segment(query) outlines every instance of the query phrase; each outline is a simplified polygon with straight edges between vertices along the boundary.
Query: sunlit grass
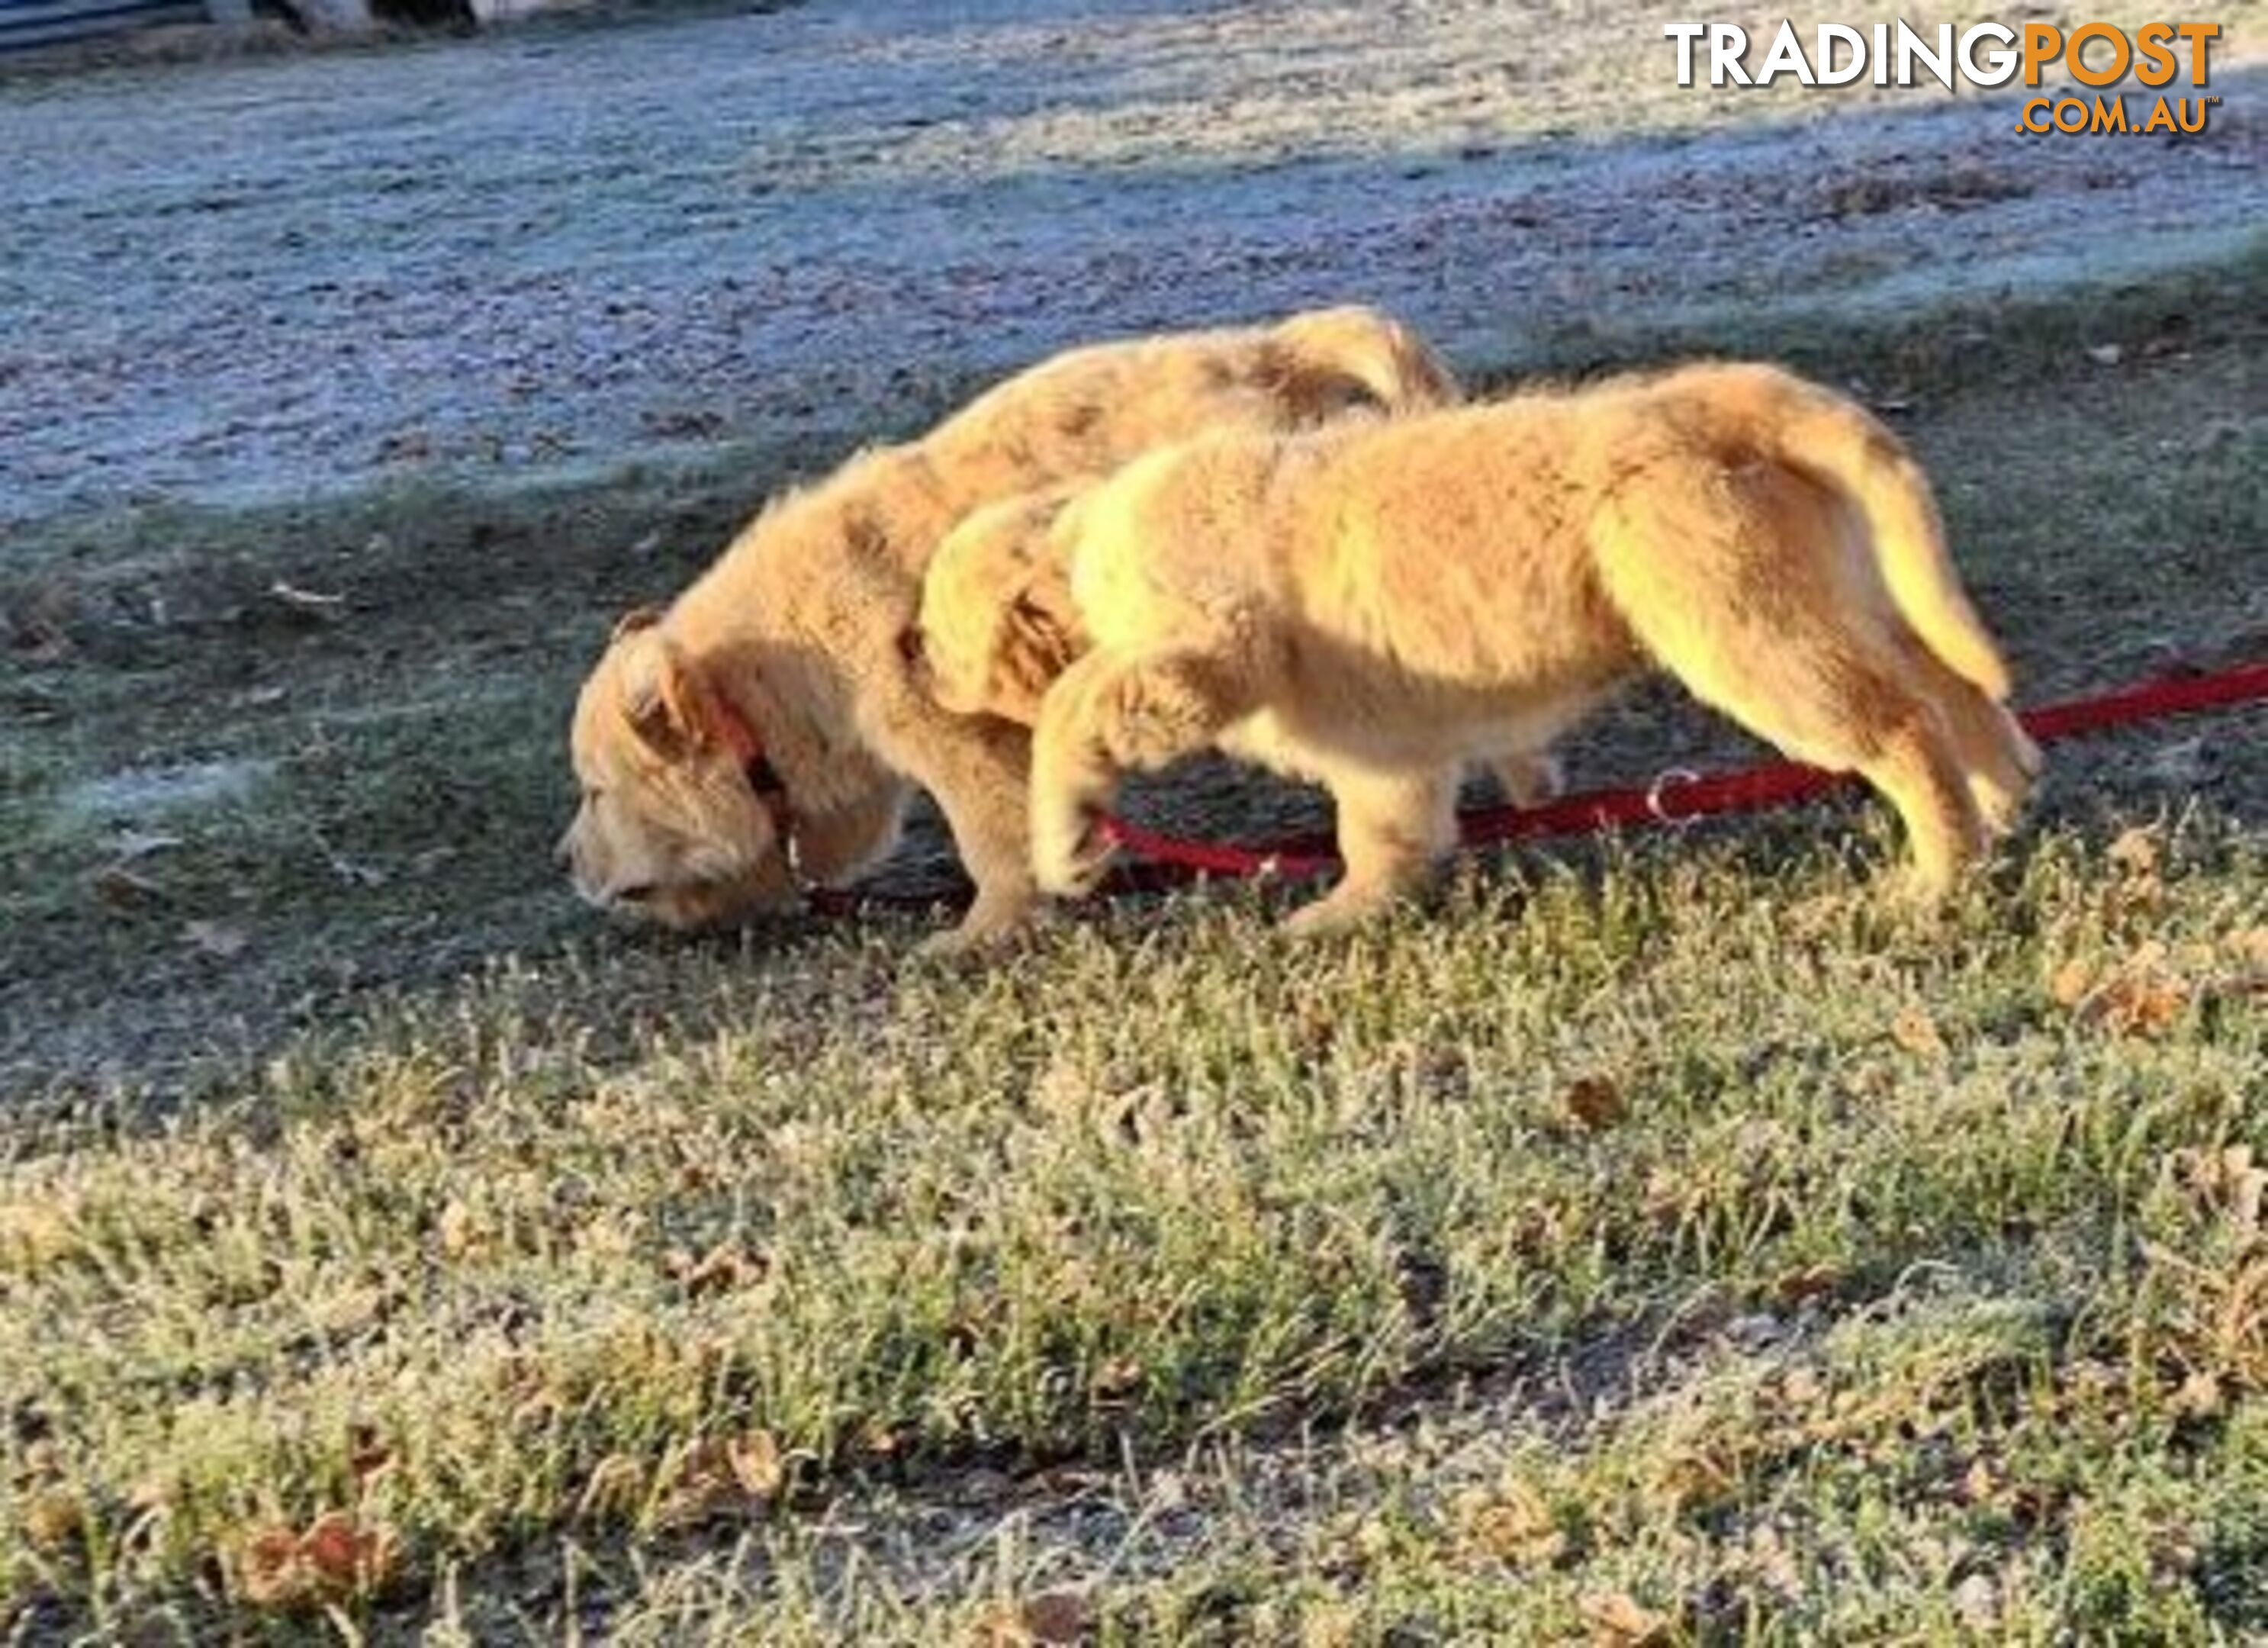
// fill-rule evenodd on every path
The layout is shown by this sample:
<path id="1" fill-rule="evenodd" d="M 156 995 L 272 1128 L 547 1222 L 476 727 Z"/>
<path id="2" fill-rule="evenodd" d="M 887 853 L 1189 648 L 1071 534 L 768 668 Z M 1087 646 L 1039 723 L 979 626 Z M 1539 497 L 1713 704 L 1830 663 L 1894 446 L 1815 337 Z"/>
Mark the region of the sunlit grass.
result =
<path id="1" fill-rule="evenodd" d="M 609 977 L 566 964 L 508 970 L 442 1005 L 386 1017 L 278 1059 L 233 1102 L 114 1134 L 82 1120 L 17 1136 L 0 1194 L 0 1399 L 27 1444 L 0 1505 L 11 1585 L 120 1606 L 199 1583 L 261 1595 L 256 1541 L 341 1512 L 373 1541 L 369 1572 L 316 1573 L 310 1600 L 563 1532 L 652 1537 L 805 1502 L 850 1475 L 979 1461 L 1010 1469 L 1350 1415 L 1459 1368 L 1543 1367 L 1627 1335 L 1658 1335 L 1683 1358 L 1725 1326 L 1795 1346 L 1567 1438 L 1532 1490 L 1550 1510 L 1553 1585 L 1469 1601 L 1493 1618 L 1544 1621 L 1590 1579 L 1707 1570 L 1714 1530 L 1791 1496 L 1807 1517 L 1852 1517 L 1871 1496 L 1917 1523 L 1828 1532 L 1898 1546 L 1936 1525 L 1913 1497 L 2043 1444 L 2078 1497 L 2104 1472 L 2038 1418 L 2106 1379 L 2128 1425 L 2177 1427 L 2242 1472 L 2268 1335 L 2252 1300 L 2259 1187 L 2242 1149 L 2262 1122 L 2268 867 L 2242 839 L 2201 828 L 2181 842 L 2132 837 L 2117 863 L 2052 839 L 1940 923 L 1890 915 L 1861 871 L 1818 855 L 1764 878 L 1725 848 L 1462 886 L 1446 909 L 1336 947 L 1287 947 L 1251 909 L 1208 901 L 1067 931 L 997 969 L 899 972 L 895 948 L 846 934 L 740 978 L 701 1027 L 647 1029 L 601 1056 L 579 1026 L 609 1021 Z M 1918 1423 L 1962 1433 L 1887 1475 L 1861 1468 Z M 2213 1574 L 2139 1586 L 2133 1607 L 2163 1612 Z"/>

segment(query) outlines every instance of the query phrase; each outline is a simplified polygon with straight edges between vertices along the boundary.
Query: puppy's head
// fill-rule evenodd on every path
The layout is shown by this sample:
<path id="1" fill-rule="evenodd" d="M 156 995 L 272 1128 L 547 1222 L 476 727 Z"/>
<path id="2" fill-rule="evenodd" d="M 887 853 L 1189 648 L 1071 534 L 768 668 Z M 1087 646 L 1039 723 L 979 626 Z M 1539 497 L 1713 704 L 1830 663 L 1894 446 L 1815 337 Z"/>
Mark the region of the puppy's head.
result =
<path id="1" fill-rule="evenodd" d="M 570 739 L 582 802 L 558 849 L 580 895 L 591 904 L 684 929 L 786 905 L 795 894 L 773 806 L 750 782 L 745 737 L 735 738 L 731 710 L 659 623 L 659 614 L 644 609 L 624 618 L 578 696 Z"/>
<path id="2" fill-rule="evenodd" d="M 928 564 L 911 650 L 923 686 L 939 706 L 958 714 L 990 714 L 1030 726 L 1037 721 L 1040 702 L 1053 681 L 1087 648 L 1087 638 L 1071 596 L 1066 560 L 1055 527 L 1074 494 L 1071 488 L 1055 488 L 1015 497 L 974 512 L 948 534 Z"/>

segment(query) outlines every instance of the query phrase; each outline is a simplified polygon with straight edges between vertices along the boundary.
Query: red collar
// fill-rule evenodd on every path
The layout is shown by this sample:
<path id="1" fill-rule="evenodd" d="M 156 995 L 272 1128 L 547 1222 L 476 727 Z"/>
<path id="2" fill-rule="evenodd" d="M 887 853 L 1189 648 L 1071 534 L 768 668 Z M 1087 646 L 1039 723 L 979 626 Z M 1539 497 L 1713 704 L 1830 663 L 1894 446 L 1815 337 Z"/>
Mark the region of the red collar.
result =
<path id="1" fill-rule="evenodd" d="M 767 799 L 776 796 L 784 799 L 786 787 L 770 761 L 759 734 L 739 707 L 721 693 L 715 695 L 718 711 L 718 730 L 728 750 L 747 776 L 752 789 Z"/>
<path id="2" fill-rule="evenodd" d="M 727 748 L 739 765 L 757 802 L 770 813 L 775 832 L 792 871 L 798 869 L 792 813 L 787 785 L 769 756 L 759 734 L 738 705 L 721 692 L 714 695 L 718 710 L 718 730 Z"/>

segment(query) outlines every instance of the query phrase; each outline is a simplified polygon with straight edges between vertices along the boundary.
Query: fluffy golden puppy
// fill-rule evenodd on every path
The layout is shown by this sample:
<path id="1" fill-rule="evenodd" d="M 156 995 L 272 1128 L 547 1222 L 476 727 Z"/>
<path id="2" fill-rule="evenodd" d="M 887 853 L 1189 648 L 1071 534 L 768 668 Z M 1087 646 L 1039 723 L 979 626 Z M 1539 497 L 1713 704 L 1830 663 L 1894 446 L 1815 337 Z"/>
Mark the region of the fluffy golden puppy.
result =
<path id="1" fill-rule="evenodd" d="M 1273 327 L 1203 332 L 1094 346 L 1064 354 L 991 389 L 918 442 L 865 452 L 821 482 L 770 504 L 666 613 L 636 613 L 620 625 L 578 699 L 570 739 L 583 802 L 559 849 L 585 900 L 686 928 L 790 903 L 799 881 L 846 881 L 890 851 L 910 785 L 924 787 L 938 799 L 977 896 L 948 945 L 998 938 L 1020 926 L 1035 905 L 1028 839 L 1028 732 L 1011 723 L 951 715 L 915 686 L 907 643 L 927 559 L 951 526 L 983 504 L 1071 478 L 1101 476 L 1138 453 L 1213 427 L 1279 431 L 1316 425 L 1353 407 L 1433 408 L 1459 399 L 1454 380 L 1415 335 L 1375 311 L 1344 307 L 1296 316 Z"/>
<path id="2" fill-rule="evenodd" d="M 981 508 L 947 534 L 925 573 L 913 644 L 920 681 L 938 704 L 959 715 L 997 717 L 1029 728 L 1037 725 L 1046 692 L 1093 644 L 1071 590 L 1065 535 L 1054 530 L 1060 513 L 1093 482 L 1080 482 L 1046 489 Z M 1482 760 L 1508 798 L 1521 806 L 1537 806 L 1560 793 L 1563 775 L 1556 757 L 1541 747 L 1501 749 Z"/>
<path id="3" fill-rule="evenodd" d="M 1307 931 L 1341 927 L 1421 884 L 1452 841 L 1454 784 L 1464 761 L 1501 750 L 1539 750 L 1623 682 L 1653 666 L 1796 759 L 1862 776 L 1899 811 L 1909 834 L 1918 887 L 1936 895 L 2014 820 L 2038 767 L 2038 754 L 2003 706 L 2009 674 L 1957 580 L 1927 480 L 1895 436 L 1852 401 L 1767 365 L 1707 364 L 1389 421 L 1355 420 L 1307 435 L 1209 435 L 1144 457 L 1070 501 L 1026 561 L 1064 565 L 1080 655 L 1045 692 L 1035 736 L 1032 837 L 1040 886 L 1071 894 L 1091 887 L 1109 851 L 1094 823 L 1124 771 L 1153 769 L 1207 746 L 1324 784 L 1334 797 L 1345 875 L 1332 894 L 1292 918 Z M 941 697 L 984 689 L 991 661 L 933 634 Z"/>

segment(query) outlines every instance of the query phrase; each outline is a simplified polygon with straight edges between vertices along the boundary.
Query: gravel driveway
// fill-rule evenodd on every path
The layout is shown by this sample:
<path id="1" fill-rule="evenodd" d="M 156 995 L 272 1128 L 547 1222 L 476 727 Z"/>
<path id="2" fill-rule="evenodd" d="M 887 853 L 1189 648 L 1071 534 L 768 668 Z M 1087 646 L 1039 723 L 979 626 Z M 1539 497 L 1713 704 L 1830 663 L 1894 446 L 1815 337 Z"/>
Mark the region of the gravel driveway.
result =
<path id="1" fill-rule="evenodd" d="M 781 12 L 524 29 L 415 48 L 114 70 L 0 86 L 0 522 L 160 498 L 232 499 L 309 491 L 422 469 L 534 472 L 727 438 L 870 427 L 922 405 L 941 380 L 1008 368 L 1074 339 L 1360 296 L 1402 308 L 1467 360 L 1514 358 L 1522 336 L 1785 305 L 1886 305 L 2088 277 L 2211 255 L 2267 218 L 2258 68 L 2221 68 L 2213 129 L 2199 139 L 2016 137 L 2005 99 L 1793 101 L 1674 87 L 1659 24 L 1683 6 L 1559 0 L 1549 43 L 1521 10 L 1480 1 L 1080 4 L 1076 0 L 816 0 Z"/>

